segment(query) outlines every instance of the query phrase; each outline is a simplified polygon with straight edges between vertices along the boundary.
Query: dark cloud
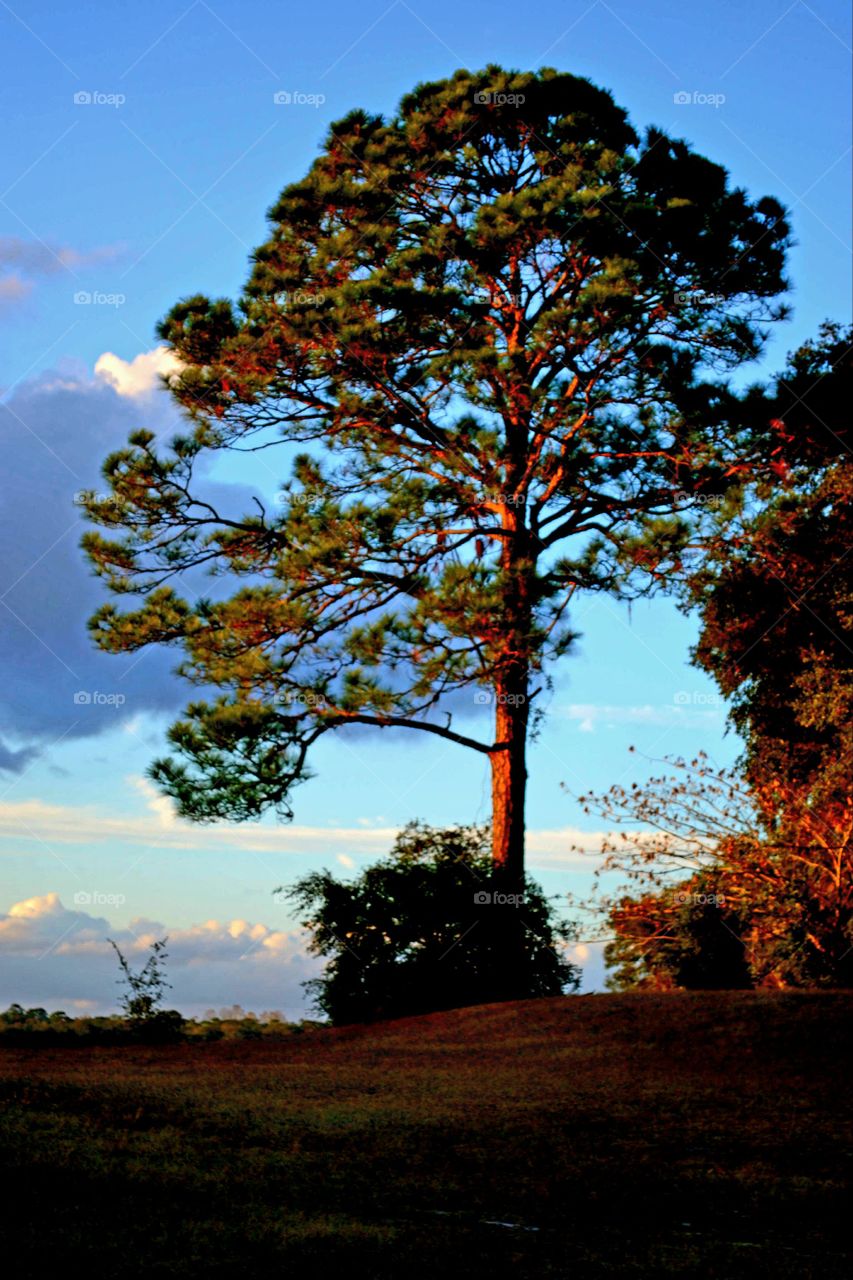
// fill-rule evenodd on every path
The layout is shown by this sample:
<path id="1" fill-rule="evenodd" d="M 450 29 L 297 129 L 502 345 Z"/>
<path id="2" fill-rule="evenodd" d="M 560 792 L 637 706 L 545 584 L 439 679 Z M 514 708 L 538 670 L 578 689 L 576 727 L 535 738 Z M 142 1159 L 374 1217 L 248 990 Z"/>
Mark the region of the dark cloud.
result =
<path id="1" fill-rule="evenodd" d="M 87 618 L 107 596 L 103 584 L 93 575 L 78 546 L 86 525 L 74 497 L 81 489 L 98 488 L 99 466 L 108 453 L 124 444 L 130 431 L 143 425 L 171 436 L 179 422 L 167 394 L 158 391 L 140 398 L 119 395 L 114 386 L 76 371 L 46 375 L 21 387 L 0 406 L 0 443 L 4 459 L 4 478 L 0 495 L 0 667 L 7 675 L 0 685 L 0 770 L 21 771 L 36 750 L 57 740 L 99 734 L 124 718 L 144 711 L 173 712 L 187 700 L 189 687 L 170 674 L 177 655 L 159 650 L 124 656 L 107 655 L 95 649 L 86 628 Z M 228 487 L 233 500 L 249 502 L 241 487 Z"/>
<path id="2" fill-rule="evenodd" d="M 39 749 L 35 747 L 26 747 L 19 750 L 12 750 L 0 742 L 0 770 L 16 774 L 22 773 L 30 762 L 39 754 Z"/>

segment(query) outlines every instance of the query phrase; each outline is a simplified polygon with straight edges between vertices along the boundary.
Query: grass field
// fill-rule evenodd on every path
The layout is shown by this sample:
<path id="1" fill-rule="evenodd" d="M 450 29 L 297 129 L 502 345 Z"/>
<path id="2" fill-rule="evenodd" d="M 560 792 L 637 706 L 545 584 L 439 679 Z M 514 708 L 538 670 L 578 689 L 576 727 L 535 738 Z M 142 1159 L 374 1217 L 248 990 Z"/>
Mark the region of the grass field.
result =
<path id="1" fill-rule="evenodd" d="M 75 1262 L 93 1276 L 339 1275 L 391 1278 L 511 1275 L 519 1277 L 665 1276 L 843 1278 L 851 1275 L 849 1176 L 853 1160 L 853 1106 L 850 1076 L 853 994 L 704 993 L 578 997 L 474 1008 L 370 1027 L 316 1031 L 278 1043 L 247 1041 L 146 1048 L 0 1049 L 6 1263 L 12 1276 L 41 1276 Z"/>

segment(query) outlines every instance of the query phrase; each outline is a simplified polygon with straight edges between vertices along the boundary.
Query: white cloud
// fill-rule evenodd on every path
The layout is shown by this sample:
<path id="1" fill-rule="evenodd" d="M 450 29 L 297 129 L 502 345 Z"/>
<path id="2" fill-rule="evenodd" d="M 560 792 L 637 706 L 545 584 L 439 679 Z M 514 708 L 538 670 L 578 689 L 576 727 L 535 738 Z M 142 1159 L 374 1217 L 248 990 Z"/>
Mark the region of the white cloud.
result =
<path id="1" fill-rule="evenodd" d="M 91 845 L 121 841 L 135 845 L 207 851 L 225 849 L 282 854 L 313 853 L 336 857 L 341 866 L 354 867 L 353 855 L 378 857 L 390 851 L 399 829 L 391 825 L 380 828 L 220 822 L 208 825 L 193 824 L 178 817 L 169 798 L 160 794 L 147 779 L 131 775 L 125 781 L 145 798 L 148 813 L 141 815 L 112 813 L 95 806 L 72 806 L 49 804 L 37 799 L 0 802 L 0 838 L 33 841 L 38 845 Z M 568 826 L 556 829 L 529 829 L 527 841 L 531 869 L 566 870 L 588 869 L 601 844 L 602 834 Z"/>
<path id="2" fill-rule="evenodd" d="M 157 797 L 148 815 L 128 815 L 105 812 L 93 806 L 70 806 L 50 804 L 36 799 L 0 803 L 0 838 L 30 839 L 46 843 L 84 845 L 122 841 L 154 847 L 209 851 L 218 848 L 286 853 L 319 852 L 335 853 L 341 844 L 351 847 L 354 853 L 380 853 L 389 850 L 398 830 L 392 827 L 367 831 L 360 828 L 307 826 L 298 824 L 274 825 L 222 823 L 200 826 L 175 817 L 168 799 Z"/>
<path id="3" fill-rule="evenodd" d="M 111 352 L 103 353 L 97 360 L 94 368 L 95 376 L 112 387 L 120 396 L 137 399 L 146 397 L 162 386 L 161 377 L 175 374 L 182 366 L 175 353 L 162 344 L 150 351 L 141 353 L 128 362 Z"/>
<path id="4" fill-rule="evenodd" d="M 605 944 L 599 941 L 592 942 L 581 942 L 571 945 L 567 951 L 567 956 L 571 962 L 581 967 L 582 971 L 580 992 L 585 993 L 604 990 L 607 973 L 603 953 Z"/>
<path id="5" fill-rule="evenodd" d="M 114 938 L 134 969 L 146 961 L 153 941 L 168 936 L 166 971 L 173 985 L 168 1001 L 189 1014 L 201 1012 L 201 1008 L 235 1002 L 253 1007 L 284 1006 L 291 1017 L 304 1016 L 304 1000 L 300 983 L 318 972 L 320 963 L 306 952 L 307 935 L 301 929 L 281 930 L 265 924 L 238 919 L 223 922 L 211 920 L 185 928 L 170 927 L 162 922 L 136 918 L 124 929 L 81 909 L 66 908 L 55 891 L 14 903 L 6 914 L 0 914 L 0 954 L 3 958 L 3 981 L 0 1002 L 33 1003 L 92 1011 L 115 1011 L 116 960 L 107 939 Z"/>
<path id="6" fill-rule="evenodd" d="M 722 701 L 709 694 L 703 702 L 693 699 L 696 705 L 688 706 L 680 700 L 682 696 L 687 700 L 687 695 L 678 695 L 680 702 L 671 704 L 618 705 L 589 703 L 573 704 L 557 709 L 557 714 L 576 722 L 580 732 L 594 732 L 597 727 L 611 728 L 620 725 L 645 725 L 661 727 L 688 728 L 719 726 L 724 713 Z M 698 709 L 704 705 L 706 709 Z"/>
<path id="7" fill-rule="evenodd" d="M 66 910 L 55 891 L 45 895 L 33 897 L 14 904 L 6 915 L 0 915 L 0 954 L 14 952 L 40 954 L 59 945 L 63 939 L 73 934 L 78 945 L 85 945 L 100 936 L 99 930 L 107 925 L 106 920 L 89 916 L 86 912 Z"/>
<path id="8" fill-rule="evenodd" d="M 310 1016 L 301 983 L 321 972 L 322 962 L 307 952 L 308 934 L 296 927 L 285 930 L 239 918 L 228 921 L 209 920 L 183 928 L 138 917 L 122 928 L 81 908 L 67 909 L 55 891 L 14 903 L 0 920 L 0 1009 L 14 1002 L 81 1014 L 117 1012 L 117 961 L 107 939 L 114 938 L 133 969 L 141 967 L 149 956 L 151 943 L 167 936 L 166 975 L 171 984 L 166 1003 L 190 1016 L 201 1016 L 207 1008 L 237 1004 L 249 1009 L 279 1008 L 290 1019 Z M 565 948 L 568 958 L 584 968 L 582 990 L 601 989 L 604 979 L 602 944 L 580 941 Z"/>
<path id="9" fill-rule="evenodd" d="M 571 826 L 556 829 L 528 829 L 526 836 L 526 847 L 530 870 L 591 870 L 595 867 L 605 833 L 600 831 L 590 832 Z"/>

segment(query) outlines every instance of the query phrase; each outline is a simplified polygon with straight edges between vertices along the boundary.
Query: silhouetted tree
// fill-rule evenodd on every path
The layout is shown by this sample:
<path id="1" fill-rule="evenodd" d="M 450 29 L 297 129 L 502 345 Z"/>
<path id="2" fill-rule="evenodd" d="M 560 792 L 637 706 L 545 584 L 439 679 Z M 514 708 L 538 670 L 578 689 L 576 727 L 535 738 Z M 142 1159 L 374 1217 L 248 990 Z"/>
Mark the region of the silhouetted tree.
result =
<path id="1" fill-rule="evenodd" d="M 495 883 L 486 827 L 436 829 L 414 822 L 401 831 L 390 855 L 362 872 L 354 881 L 344 883 L 326 871 L 308 874 L 288 891 L 312 937 L 310 950 L 329 959 L 323 976 L 306 984 L 318 1008 L 335 1023 L 360 1022 L 495 1001 L 505 998 L 500 937 L 508 931 L 488 928 L 491 916 L 513 912 L 519 922 L 522 944 L 517 991 L 527 997 L 559 995 L 577 986 L 581 974 L 566 958 L 565 945 L 574 935 L 567 922 L 558 918 L 540 888 L 527 877 L 520 902 L 502 902 L 501 881 Z"/>
<path id="2" fill-rule="evenodd" d="M 112 939 L 108 939 L 116 954 L 122 974 L 117 982 L 127 988 L 120 1001 L 121 1007 L 134 1030 L 148 1039 L 172 1039 L 179 1036 L 184 1019 L 177 1010 L 164 1010 L 162 1006 L 166 991 L 172 985 L 166 978 L 165 969 L 167 938 L 162 938 L 151 943 L 149 957 L 139 970 L 133 970 L 119 947 Z"/>

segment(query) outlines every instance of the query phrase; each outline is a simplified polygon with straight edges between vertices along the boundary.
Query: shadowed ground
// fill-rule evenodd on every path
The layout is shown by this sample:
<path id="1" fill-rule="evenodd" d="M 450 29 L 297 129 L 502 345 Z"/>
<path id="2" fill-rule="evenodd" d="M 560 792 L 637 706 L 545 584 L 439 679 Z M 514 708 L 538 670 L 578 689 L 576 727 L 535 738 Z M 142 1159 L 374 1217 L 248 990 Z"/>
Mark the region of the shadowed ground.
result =
<path id="1" fill-rule="evenodd" d="M 323 1274 L 391 1278 L 506 1275 L 519 1277 L 688 1276 L 848 1277 L 853 1271 L 847 1203 L 853 1154 L 853 1106 L 850 1082 L 853 994 L 704 993 L 575 997 L 473 1008 L 375 1026 L 311 1032 L 278 1043 L 250 1041 L 153 1048 L 0 1049 L 1 1165 L 7 1177 L 4 1259 L 19 1277 L 38 1276 L 75 1262 L 99 1277 Z"/>

